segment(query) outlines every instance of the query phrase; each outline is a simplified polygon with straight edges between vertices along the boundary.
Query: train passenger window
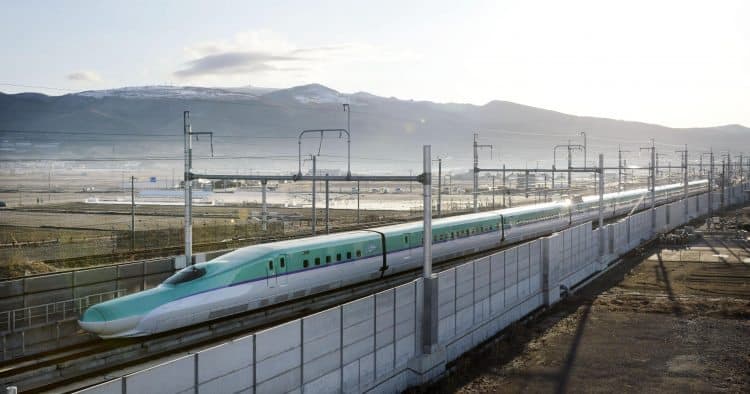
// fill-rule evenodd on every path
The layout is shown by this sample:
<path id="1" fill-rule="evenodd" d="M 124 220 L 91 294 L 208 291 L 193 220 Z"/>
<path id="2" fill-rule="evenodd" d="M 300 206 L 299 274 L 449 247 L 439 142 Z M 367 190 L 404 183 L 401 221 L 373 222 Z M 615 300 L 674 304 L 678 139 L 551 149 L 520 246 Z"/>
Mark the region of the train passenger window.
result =
<path id="1" fill-rule="evenodd" d="M 320 259 L 321 258 L 317 257 L 315 259 L 315 265 L 320 265 Z"/>
<path id="2" fill-rule="evenodd" d="M 175 285 L 193 280 L 202 277 L 206 272 L 206 268 L 199 268 L 189 267 L 181 270 L 164 281 L 165 284 Z"/>
<path id="3" fill-rule="evenodd" d="M 453 232 L 451 232 L 450 237 L 452 240 L 455 236 L 455 233 Z"/>
<path id="4" fill-rule="evenodd" d="M 303 262 L 303 267 L 305 267 L 305 268 L 309 266 L 309 262 L 306 258 Z"/>
<path id="5" fill-rule="evenodd" d="M 326 256 L 326 262 L 327 264 L 331 262 L 331 256 Z"/>
<path id="6" fill-rule="evenodd" d="M 408 244 L 408 236 L 404 236 L 404 240 L 405 244 Z"/>
<path id="7" fill-rule="evenodd" d="M 269 260 L 268 264 L 268 268 L 269 270 L 273 270 L 273 261 L 271 260 Z"/>
<path id="8" fill-rule="evenodd" d="M 285 267 L 285 260 L 282 256 L 280 259 L 280 267 L 283 268 Z"/>
<path id="9" fill-rule="evenodd" d="M 356 251 L 356 256 L 359 257 L 361 257 L 361 251 L 359 250 Z"/>
<path id="10" fill-rule="evenodd" d="M 352 256 L 351 252 L 347 252 L 347 259 L 351 259 Z"/>
<path id="11" fill-rule="evenodd" d="M 341 253 L 337 253 L 336 256 L 336 261 L 341 261 Z"/>

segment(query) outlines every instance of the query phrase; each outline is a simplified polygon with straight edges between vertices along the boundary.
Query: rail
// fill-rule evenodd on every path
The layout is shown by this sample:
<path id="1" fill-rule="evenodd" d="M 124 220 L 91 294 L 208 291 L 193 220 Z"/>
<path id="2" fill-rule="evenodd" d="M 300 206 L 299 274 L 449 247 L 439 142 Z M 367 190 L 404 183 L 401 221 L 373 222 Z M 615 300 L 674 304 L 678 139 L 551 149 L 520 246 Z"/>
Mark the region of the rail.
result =
<path id="1" fill-rule="evenodd" d="M 128 291 L 124 289 L 116 290 L 93 294 L 85 296 L 62 301 L 26 307 L 8 311 L 0 312 L 0 327 L 3 327 L 0 335 L 4 335 L 46 325 L 57 322 L 78 319 L 83 311 L 93 305 L 122 296 Z"/>

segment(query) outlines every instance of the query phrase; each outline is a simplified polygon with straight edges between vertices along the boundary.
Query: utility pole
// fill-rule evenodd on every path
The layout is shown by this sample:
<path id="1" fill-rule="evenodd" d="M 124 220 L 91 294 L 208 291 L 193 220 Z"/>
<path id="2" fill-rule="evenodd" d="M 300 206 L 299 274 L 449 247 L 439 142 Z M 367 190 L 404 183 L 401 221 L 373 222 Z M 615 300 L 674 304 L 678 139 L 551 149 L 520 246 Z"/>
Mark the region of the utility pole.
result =
<path id="1" fill-rule="evenodd" d="M 492 176 L 492 208 L 494 211 L 495 207 L 495 179 L 496 175 L 494 173 Z"/>
<path id="2" fill-rule="evenodd" d="M 350 104 L 346 103 L 342 105 L 344 110 L 347 114 L 347 127 L 348 149 L 348 156 L 350 159 L 350 141 L 351 137 L 350 130 Z M 350 164 L 350 160 L 348 160 L 347 163 L 347 177 L 351 176 Z"/>
<path id="3" fill-rule="evenodd" d="M 684 216 L 687 220 L 688 214 L 688 207 L 689 209 L 688 202 L 688 153 L 687 144 L 685 144 L 685 149 L 680 151 L 680 150 L 674 152 L 682 153 L 682 160 L 681 165 L 683 173 L 683 192 L 684 212 Z"/>
<path id="4" fill-rule="evenodd" d="M 503 169 L 502 174 L 502 191 L 503 189 L 502 196 L 502 202 L 504 209 L 506 206 L 506 179 L 505 164 L 503 164 L 502 169 Z"/>
<path id="5" fill-rule="evenodd" d="M 618 191 L 622 191 L 623 189 L 623 167 L 622 154 L 624 153 L 628 153 L 631 151 L 624 151 L 621 149 L 621 145 L 618 145 Z"/>
<path id="6" fill-rule="evenodd" d="M 423 170 L 425 179 L 423 185 L 423 245 L 424 253 L 423 278 L 432 280 L 432 252 L 431 248 L 432 244 L 431 207 L 432 207 L 431 198 L 431 145 L 423 145 Z"/>
<path id="7" fill-rule="evenodd" d="M 325 224 L 326 234 L 330 233 L 329 211 L 329 186 L 328 173 L 326 173 L 325 188 Z"/>
<path id="8" fill-rule="evenodd" d="M 442 163 L 442 160 L 439 156 L 437 160 L 438 164 L 438 189 L 437 210 L 437 216 L 440 217 L 441 215 L 441 201 L 442 189 L 441 185 L 442 175 L 441 167 Z"/>
<path id="9" fill-rule="evenodd" d="M 713 185 L 714 179 L 713 181 L 714 169 L 714 157 L 712 147 L 708 155 L 710 155 L 709 160 L 709 181 L 708 192 L 709 190 L 708 199 L 708 203 L 709 221 L 713 214 Z"/>
<path id="10" fill-rule="evenodd" d="M 599 154 L 599 175 L 598 179 L 599 199 L 598 222 L 599 234 L 599 242 L 600 246 L 599 251 L 600 256 L 603 255 L 604 249 L 604 240 L 605 240 L 603 228 L 604 224 L 604 181 L 604 163 L 603 154 Z"/>
<path id="11" fill-rule="evenodd" d="M 313 237 L 316 233 L 316 176 L 316 156 L 312 155 L 313 168 L 312 181 L 312 222 L 311 220 L 312 233 Z"/>
<path id="12" fill-rule="evenodd" d="M 262 196 L 262 213 L 261 211 L 262 219 L 262 231 L 267 231 L 268 216 L 267 203 L 267 179 L 261 180 Z"/>
<path id="13" fill-rule="evenodd" d="M 131 175 L 131 251 L 133 251 L 135 244 L 135 210 L 134 189 L 134 181 L 135 177 Z"/>
<path id="14" fill-rule="evenodd" d="M 571 179 L 572 181 L 572 173 L 570 170 L 572 166 L 572 156 L 570 140 L 568 140 L 567 148 L 568 152 L 568 188 L 569 192 L 568 192 L 570 195 L 570 190 L 572 190 Z"/>
<path id="15" fill-rule="evenodd" d="M 731 165 L 731 155 L 729 151 L 727 151 L 727 155 L 726 172 L 725 180 L 727 188 L 727 206 L 731 205 L 733 194 L 732 185 L 733 177 L 733 173 Z"/>
<path id="16" fill-rule="evenodd" d="M 726 167 L 726 163 L 722 157 L 721 162 L 721 210 L 723 211 L 724 209 L 726 197 L 727 172 Z"/>
<path id="17" fill-rule="evenodd" d="M 185 215 L 184 220 L 184 237 L 185 245 L 184 252 L 186 259 L 186 265 L 192 265 L 192 181 L 190 178 L 190 174 L 192 163 L 192 133 L 189 115 L 189 111 L 184 111 L 183 115 L 184 129 L 184 148 L 185 152 L 184 175 L 184 191 L 185 207 L 184 211 Z"/>
<path id="18" fill-rule="evenodd" d="M 478 148 L 490 148 L 491 156 L 492 160 L 492 145 L 482 145 L 478 144 L 478 133 L 474 133 L 473 150 L 474 163 L 473 172 L 473 208 L 475 213 L 479 211 L 478 204 L 478 196 L 479 192 L 478 187 L 478 175 L 479 171 L 478 164 Z"/>
<path id="19" fill-rule="evenodd" d="M 655 212 L 655 194 L 656 172 L 656 161 L 655 142 L 653 138 L 651 140 L 651 147 L 641 148 L 641 150 L 651 150 L 650 169 L 650 181 L 651 201 L 650 205 L 651 213 L 651 226 L 652 232 L 655 227 L 655 221 L 656 217 Z"/>
<path id="20" fill-rule="evenodd" d="M 189 111 L 183 111 L 184 137 L 184 178 L 185 200 L 185 208 L 184 229 L 186 265 L 192 265 L 192 224 L 192 182 L 190 173 L 192 168 L 192 135 L 209 135 L 211 143 L 211 155 L 213 156 L 212 132 L 192 132 L 189 116 Z"/>
<path id="21" fill-rule="evenodd" d="M 583 148 L 584 152 L 584 169 L 588 168 L 587 167 L 587 136 L 585 131 L 581 131 L 578 135 L 582 135 L 584 140 Z"/>
<path id="22" fill-rule="evenodd" d="M 742 189 L 744 189 L 744 182 L 743 163 L 743 154 L 739 155 L 739 169 L 740 185 L 743 185 Z"/>
<path id="23" fill-rule="evenodd" d="M 357 222 L 359 225 L 360 221 L 360 181 L 357 181 Z"/>

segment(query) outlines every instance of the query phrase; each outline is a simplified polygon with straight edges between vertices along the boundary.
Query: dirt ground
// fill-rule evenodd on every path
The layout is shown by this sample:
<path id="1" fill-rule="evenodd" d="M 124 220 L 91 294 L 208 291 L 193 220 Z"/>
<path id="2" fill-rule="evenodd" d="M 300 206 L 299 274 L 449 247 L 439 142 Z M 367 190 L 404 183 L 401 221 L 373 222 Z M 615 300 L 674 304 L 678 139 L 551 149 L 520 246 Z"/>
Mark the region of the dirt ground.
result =
<path id="1" fill-rule="evenodd" d="M 745 232 L 740 239 L 735 234 L 708 234 L 683 249 L 655 248 L 628 259 L 556 306 L 523 323 L 518 323 L 503 334 L 461 358 L 453 366 L 449 375 L 426 390 L 432 392 L 450 392 L 469 393 L 501 392 L 750 392 L 750 239 Z M 750 208 L 742 211 L 745 223 L 750 223 Z"/>

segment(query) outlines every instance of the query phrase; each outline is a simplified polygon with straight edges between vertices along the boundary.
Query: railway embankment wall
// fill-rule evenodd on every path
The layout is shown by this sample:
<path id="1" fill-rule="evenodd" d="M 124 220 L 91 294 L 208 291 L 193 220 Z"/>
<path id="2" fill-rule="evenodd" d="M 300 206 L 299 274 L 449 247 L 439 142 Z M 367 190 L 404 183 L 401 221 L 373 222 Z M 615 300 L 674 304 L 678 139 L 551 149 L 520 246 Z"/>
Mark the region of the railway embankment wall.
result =
<path id="1" fill-rule="evenodd" d="M 601 228 L 593 229 L 590 222 L 443 271 L 428 280 L 421 279 L 238 339 L 84 389 L 80 393 L 138 393 L 156 388 L 163 393 L 201 392 L 393 392 L 428 382 L 443 374 L 448 363 L 535 310 L 555 304 L 567 291 L 615 263 L 620 256 L 662 232 L 673 229 L 708 213 L 708 195 L 703 194 L 635 214 Z M 747 203 L 746 197 L 738 186 L 724 205 Z M 435 282 L 437 291 L 427 291 L 435 297 L 436 309 L 424 308 L 428 299 L 424 294 Z M 717 192 L 713 200 L 715 209 L 722 207 Z"/>
<path id="2" fill-rule="evenodd" d="M 89 306 L 102 301 L 154 287 L 185 265 L 184 256 L 175 256 L 92 268 L 88 268 L 0 281 L 0 362 L 86 341 L 90 335 L 81 331 L 76 321 Z M 206 261 L 214 256 L 203 253 L 195 256 L 196 261 Z"/>

